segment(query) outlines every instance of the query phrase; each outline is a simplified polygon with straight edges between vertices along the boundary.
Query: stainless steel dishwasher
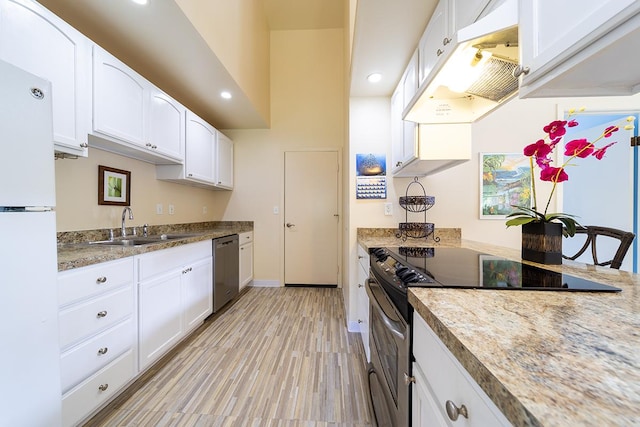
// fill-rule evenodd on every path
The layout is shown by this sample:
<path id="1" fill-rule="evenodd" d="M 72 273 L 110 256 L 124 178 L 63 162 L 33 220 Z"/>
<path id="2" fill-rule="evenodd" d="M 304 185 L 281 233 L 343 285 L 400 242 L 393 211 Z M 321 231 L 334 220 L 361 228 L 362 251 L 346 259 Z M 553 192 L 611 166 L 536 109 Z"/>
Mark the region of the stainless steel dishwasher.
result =
<path id="1" fill-rule="evenodd" d="M 236 234 L 221 238 L 213 239 L 213 312 L 215 313 L 239 293 L 239 236 Z"/>

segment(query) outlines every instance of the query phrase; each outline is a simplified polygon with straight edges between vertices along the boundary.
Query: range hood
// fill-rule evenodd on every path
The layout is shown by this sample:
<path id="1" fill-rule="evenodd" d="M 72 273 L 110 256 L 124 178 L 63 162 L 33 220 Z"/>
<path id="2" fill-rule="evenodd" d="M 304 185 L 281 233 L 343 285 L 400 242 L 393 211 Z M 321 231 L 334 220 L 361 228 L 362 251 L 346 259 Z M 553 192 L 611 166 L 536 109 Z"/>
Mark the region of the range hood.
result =
<path id="1" fill-rule="evenodd" d="M 508 0 L 497 8 L 471 25 L 457 31 L 451 40 L 455 47 L 426 78 L 404 112 L 404 120 L 428 124 L 457 123 L 470 123 L 482 117 L 515 95 L 518 89 L 518 79 L 512 74 L 517 65 L 519 57 L 518 44 L 518 15 L 517 0 Z"/>

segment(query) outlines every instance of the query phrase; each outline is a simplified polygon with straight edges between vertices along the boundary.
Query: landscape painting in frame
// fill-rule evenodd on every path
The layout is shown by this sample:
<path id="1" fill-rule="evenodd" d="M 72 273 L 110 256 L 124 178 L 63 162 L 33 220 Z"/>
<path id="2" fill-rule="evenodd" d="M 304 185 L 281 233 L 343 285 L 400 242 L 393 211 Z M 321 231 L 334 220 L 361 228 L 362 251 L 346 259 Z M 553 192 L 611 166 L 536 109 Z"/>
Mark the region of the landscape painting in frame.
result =
<path id="1" fill-rule="evenodd" d="M 503 219 L 515 210 L 514 206 L 531 206 L 531 174 L 529 158 L 521 153 L 480 153 L 481 186 L 480 191 L 480 219 Z"/>

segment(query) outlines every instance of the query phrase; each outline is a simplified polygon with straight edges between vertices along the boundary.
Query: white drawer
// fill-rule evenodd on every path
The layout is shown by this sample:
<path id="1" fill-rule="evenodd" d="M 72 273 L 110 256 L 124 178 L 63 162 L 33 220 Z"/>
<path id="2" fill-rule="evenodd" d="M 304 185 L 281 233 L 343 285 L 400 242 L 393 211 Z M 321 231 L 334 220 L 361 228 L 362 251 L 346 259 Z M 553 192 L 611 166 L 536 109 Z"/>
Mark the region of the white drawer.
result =
<path id="1" fill-rule="evenodd" d="M 59 304 L 63 306 L 88 297 L 102 293 L 133 282 L 133 257 L 128 257 L 123 259 L 102 263 L 92 266 L 63 271 L 58 274 Z"/>
<path id="2" fill-rule="evenodd" d="M 239 233 L 239 245 L 241 245 L 252 242 L 253 240 L 253 233 L 252 231 L 248 231 L 248 232 Z"/>
<path id="3" fill-rule="evenodd" d="M 134 300 L 133 287 L 132 285 L 114 292 L 96 297 L 90 300 L 70 307 L 61 311 L 59 315 L 60 346 L 63 350 L 67 346 L 107 328 L 115 324 L 133 313 L 133 304 Z"/>
<path id="4" fill-rule="evenodd" d="M 445 406 L 448 399 L 458 407 L 464 404 L 468 412 L 468 419 L 460 416 L 454 425 L 463 426 L 486 426 L 511 425 L 500 411 L 464 368 L 420 316 L 414 311 L 414 357 L 429 385 L 436 405 L 444 419 L 448 419 Z"/>
<path id="5" fill-rule="evenodd" d="M 79 421 L 83 419 L 95 409 L 112 397 L 115 396 L 116 392 L 134 376 L 134 359 L 132 351 L 128 351 L 91 377 L 63 396 L 62 401 L 62 426 L 68 426 L 77 425 Z"/>
<path id="6" fill-rule="evenodd" d="M 65 392 L 105 366 L 117 357 L 134 346 L 135 342 L 135 332 L 133 319 L 129 318 L 124 321 L 96 336 L 86 341 L 62 354 L 61 359 L 61 369 L 62 391 Z"/>
<path id="7" fill-rule="evenodd" d="M 159 274 L 174 270 L 199 260 L 206 257 L 212 257 L 213 245 L 212 240 L 207 240 L 199 242 L 144 254 L 137 256 L 138 264 L 138 281 L 142 281 Z"/>

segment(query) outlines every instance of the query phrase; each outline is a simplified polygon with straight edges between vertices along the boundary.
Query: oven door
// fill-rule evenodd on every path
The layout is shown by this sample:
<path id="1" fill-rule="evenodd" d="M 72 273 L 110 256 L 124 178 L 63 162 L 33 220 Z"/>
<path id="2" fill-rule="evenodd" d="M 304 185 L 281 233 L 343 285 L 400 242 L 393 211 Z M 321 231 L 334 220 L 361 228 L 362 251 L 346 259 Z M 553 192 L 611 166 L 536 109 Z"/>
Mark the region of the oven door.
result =
<path id="1" fill-rule="evenodd" d="M 409 353 L 410 333 L 409 326 L 395 308 L 383 289 L 373 276 L 366 283 L 366 288 L 370 302 L 370 334 L 371 362 L 368 370 L 369 388 L 376 421 L 379 426 L 393 426 L 404 427 L 409 425 L 410 412 L 409 403 L 409 387 L 405 385 L 404 376 L 409 374 Z"/>

